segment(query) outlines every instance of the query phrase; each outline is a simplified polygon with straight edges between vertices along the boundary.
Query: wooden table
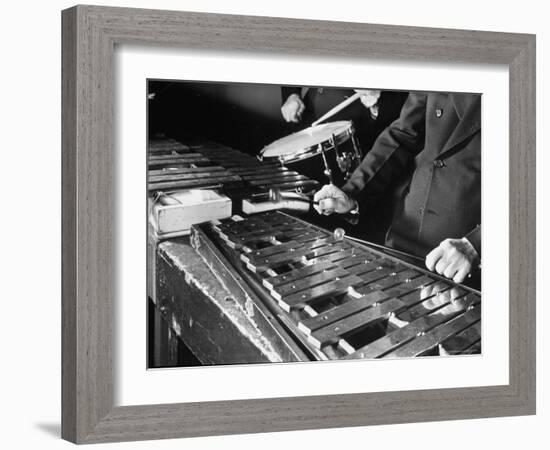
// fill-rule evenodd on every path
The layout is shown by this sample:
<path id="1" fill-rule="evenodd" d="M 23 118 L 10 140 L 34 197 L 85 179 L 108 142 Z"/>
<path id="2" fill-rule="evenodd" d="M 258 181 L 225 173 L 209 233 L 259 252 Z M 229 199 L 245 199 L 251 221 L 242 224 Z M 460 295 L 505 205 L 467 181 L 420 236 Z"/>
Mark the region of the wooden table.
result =
<path id="1" fill-rule="evenodd" d="M 189 244 L 188 237 L 166 240 L 158 245 L 156 253 L 156 296 L 150 332 L 155 336 L 150 363 L 157 366 L 188 365 L 188 361 L 182 361 L 182 352 L 177 350 L 180 339 L 201 364 L 258 363 L 307 360 L 307 358 L 280 326 L 270 312 L 262 308 L 261 302 L 254 302 L 249 292 L 245 297 L 240 297 L 235 287 L 231 289 L 215 276 L 216 268 L 210 268 Z"/>

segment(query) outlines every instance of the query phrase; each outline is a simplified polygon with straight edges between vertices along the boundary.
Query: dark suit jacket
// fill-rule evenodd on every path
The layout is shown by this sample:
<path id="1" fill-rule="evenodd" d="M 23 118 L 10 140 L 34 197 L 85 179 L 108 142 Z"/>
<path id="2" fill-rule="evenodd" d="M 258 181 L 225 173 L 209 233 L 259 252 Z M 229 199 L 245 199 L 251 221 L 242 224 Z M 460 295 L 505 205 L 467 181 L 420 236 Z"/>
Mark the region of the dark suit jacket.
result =
<path id="1" fill-rule="evenodd" d="M 387 234 L 386 241 L 389 246 L 424 256 L 446 238 L 461 238 L 466 236 L 481 256 L 481 96 L 468 94 L 424 93 L 411 93 L 404 105 L 400 115 L 378 138 L 371 150 L 343 188 L 351 197 L 367 196 L 373 200 L 383 192 L 406 171 L 413 174 L 396 207 L 391 226 Z"/>

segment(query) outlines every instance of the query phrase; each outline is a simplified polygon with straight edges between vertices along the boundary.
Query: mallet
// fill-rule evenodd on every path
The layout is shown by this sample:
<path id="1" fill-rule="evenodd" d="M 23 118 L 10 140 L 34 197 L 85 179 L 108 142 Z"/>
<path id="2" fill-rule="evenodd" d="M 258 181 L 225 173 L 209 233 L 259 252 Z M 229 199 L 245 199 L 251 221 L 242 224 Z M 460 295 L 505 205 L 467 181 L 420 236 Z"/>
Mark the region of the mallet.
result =
<path id="1" fill-rule="evenodd" d="M 424 258 L 422 258 L 412 254 L 398 250 L 382 245 L 371 242 L 350 236 L 346 236 L 345 230 L 342 228 L 336 228 L 333 233 L 333 237 L 335 241 L 342 241 L 346 238 L 365 245 L 370 246 L 389 252 L 400 255 L 407 258 L 412 259 L 421 263 L 424 264 Z"/>
<path id="2" fill-rule="evenodd" d="M 315 201 L 311 198 L 304 195 L 300 196 L 296 195 L 296 196 L 291 193 L 287 193 L 283 192 L 279 189 L 273 188 L 269 190 L 268 197 L 270 202 L 279 202 L 286 199 L 288 200 L 295 201 L 303 202 L 307 203 L 311 205 L 317 205 L 320 203 L 317 201 Z"/>

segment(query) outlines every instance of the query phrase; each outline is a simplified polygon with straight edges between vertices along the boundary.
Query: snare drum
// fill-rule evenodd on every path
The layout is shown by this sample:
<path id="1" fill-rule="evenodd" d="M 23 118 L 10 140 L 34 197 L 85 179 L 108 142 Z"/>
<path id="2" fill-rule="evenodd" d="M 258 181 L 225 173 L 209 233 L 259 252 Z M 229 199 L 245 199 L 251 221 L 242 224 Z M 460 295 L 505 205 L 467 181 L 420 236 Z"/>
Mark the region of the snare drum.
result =
<path id="1" fill-rule="evenodd" d="M 351 121 L 337 121 L 313 126 L 277 140 L 265 147 L 260 153 L 259 159 L 265 161 L 277 160 L 283 165 L 294 164 L 307 159 L 315 157 L 322 161 L 324 175 L 332 182 L 338 185 L 344 182 L 361 162 L 362 157 L 360 148 L 355 137 L 355 132 Z M 306 175 L 313 176 L 305 169 Z"/>

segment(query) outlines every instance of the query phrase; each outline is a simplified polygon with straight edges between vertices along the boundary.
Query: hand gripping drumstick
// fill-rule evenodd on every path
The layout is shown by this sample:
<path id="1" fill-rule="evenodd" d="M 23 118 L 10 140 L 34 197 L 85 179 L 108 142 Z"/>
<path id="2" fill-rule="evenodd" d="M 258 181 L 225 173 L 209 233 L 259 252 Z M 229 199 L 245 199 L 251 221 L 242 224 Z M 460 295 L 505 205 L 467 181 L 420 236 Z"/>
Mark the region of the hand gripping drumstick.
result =
<path id="1" fill-rule="evenodd" d="M 355 101 L 360 98 L 361 93 L 356 93 L 337 105 L 326 113 L 323 116 L 312 123 L 312 127 L 328 119 L 336 114 L 348 106 Z"/>

